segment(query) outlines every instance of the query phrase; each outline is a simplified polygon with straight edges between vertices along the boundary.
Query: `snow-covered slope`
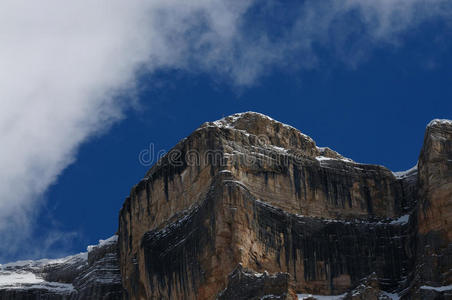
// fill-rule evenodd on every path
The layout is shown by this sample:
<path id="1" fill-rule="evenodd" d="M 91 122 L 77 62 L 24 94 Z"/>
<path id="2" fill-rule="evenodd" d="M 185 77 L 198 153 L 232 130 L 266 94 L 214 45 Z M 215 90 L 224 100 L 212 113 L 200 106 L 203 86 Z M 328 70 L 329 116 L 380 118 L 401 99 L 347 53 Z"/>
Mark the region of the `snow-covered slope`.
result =
<path id="1" fill-rule="evenodd" d="M 119 269 L 117 245 L 117 235 L 105 240 L 100 240 L 98 245 L 88 246 L 87 252 L 58 259 L 46 259 L 21 261 L 0 265 L 0 299 L 4 300 L 23 299 L 69 299 L 73 300 L 82 299 L 121 299 L 122 290 Z"/>

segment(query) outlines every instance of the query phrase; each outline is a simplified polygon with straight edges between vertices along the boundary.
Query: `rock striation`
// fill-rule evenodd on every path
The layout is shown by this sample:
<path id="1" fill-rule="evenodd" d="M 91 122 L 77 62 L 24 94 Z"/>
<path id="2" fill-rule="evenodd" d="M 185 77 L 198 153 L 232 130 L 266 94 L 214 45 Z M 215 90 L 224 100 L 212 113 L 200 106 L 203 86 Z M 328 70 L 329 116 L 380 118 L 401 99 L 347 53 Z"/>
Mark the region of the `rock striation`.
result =
<path id="1" fill-rule="evenodd" d="M 434 299 L 439 295 L 448 295 L 448 299 L 452 299 L 452 121 L 446 120 L 433 120 L 428 126 L 425 134 L 423 147 L 419 159 L 419 175 L 418 232 L 419 236 L 418 251 L 418 285 L 425 284 L 419 288 L 422 299 Z"/>
<path id="2" fill-rule="evenodd" d="M 375 300 L 388 299 L 452 299 L 452 120 L 434 120 L 427 127 L 418 164 L 406 172 L 393 172 L 382 166 L 357 163 L 328 148 L 318 147 L 313 140 L 296 129 L 258 113 L 246 112 L 204 124 L 180 142 L 148 171 L 144 178 L 133 187 L 120 212 L 118 238 L 89 249 L 88 253 L 50 262 L 33 262 L 27 265 L 1 266 L 0 273 L 0 299 L 235 299 L 321 299 L 328 294 L 331 299 Z M 32 283 L 22 284 L 13 273 L 28 272 L 39 284 Z M 6 273 L 14 277 L 12 286 L 1 285 Z"/>

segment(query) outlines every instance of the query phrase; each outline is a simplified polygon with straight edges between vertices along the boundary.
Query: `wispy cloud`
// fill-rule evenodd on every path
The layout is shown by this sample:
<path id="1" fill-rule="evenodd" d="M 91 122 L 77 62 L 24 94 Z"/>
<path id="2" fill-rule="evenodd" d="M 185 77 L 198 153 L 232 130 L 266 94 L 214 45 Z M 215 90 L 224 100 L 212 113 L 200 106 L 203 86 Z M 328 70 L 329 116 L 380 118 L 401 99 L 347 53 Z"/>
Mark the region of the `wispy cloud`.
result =
<path id="1" fill-rule="evenodd" d="M 235 36 L 236 24 L 247 5 L 246 1 L 231 3 L 198 0 L 192 1 L 76 1 L 66 2 L 51 0 L 33 3 L 20 1 L 3 1 L 0 5 L 0 219 L 0 256 L 8 256 L 18 249 L 25 238 L 30 238 L 31 225 L 46 189 L 53 183 L 64 168 L 75 160 L 78 146 L 92 135 L 104 130 L 123 117 L 123 109 L 131 104 L 131 97 L 119 97 L 134 89 L 136 72 L 143 69 L 150 72 L 159 68 L 186 68 L 191 64 L 185 54 L 201 43 L 217 44 L 216 40 L 226 42 Z"/>
<path id="2" fill-rule="evenodd" d="M 446 0 L 383 0 L 305 1 L 295 7 L 289 17 L 291 22 L 279 27 L 271 18 L 278 18 L 278 10 L 284 15 L 284 3 L 276 1 L 255 2 L 251 0 L 228 1 L 208 0 L 177 1 L 173 0 L 135 1 L 65 1 L 49 0 L 34 2 L 20 0 L 6 1 L 0 3 L 0 258 L 16 251 L 17 247 L 30 233 L 30 225 L 44 192 L 58 177 L 62 170 L 75 160 L 78 147 L 91 136 L 105 130 L 123 117 L 124 109 L 134 101 L 132 97 L 122 97 L 135 89 L 137 72 L 152 72 L 161 68 L 181 69 L 191 72 L 207 72 L 218 75 L 236 85 L 251 85 L 271 67 L 312 68 L 319 65 L 319 58 L 315 50 L 316 43 L 333 51 L 339 60 L 351 65 L 356 65 L 370 54 L 372 47 L 381 43 L 396 44 L 401 42 L 400 35 L 429 19 L 450 17 L 452 9 Z M 263 15 L 268 15 L 270 19 L 266 21 Z"/>

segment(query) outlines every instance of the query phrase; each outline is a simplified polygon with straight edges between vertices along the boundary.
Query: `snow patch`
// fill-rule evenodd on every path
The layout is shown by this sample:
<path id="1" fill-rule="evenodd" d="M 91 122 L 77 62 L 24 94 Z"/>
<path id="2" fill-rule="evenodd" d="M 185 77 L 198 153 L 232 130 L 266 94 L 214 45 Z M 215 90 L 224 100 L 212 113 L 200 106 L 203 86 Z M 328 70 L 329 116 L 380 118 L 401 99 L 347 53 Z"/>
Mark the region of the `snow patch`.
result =
<path id="1" fill-rule="evenodd" d="M 320 162 L 322 161 L 329 160 L 336 160 L 333 158 L 322 156 L 317 156 L 316 159 L 317 160 Z"/>
<path id="2" fill-rule="evenodd" d="M 79 260 L 83 261 L 87 261 L 87 252 L 83 252 L 78 254 L 56 259 L 51 259 L 29 260 L 23 260 L 4 264 L 0 264 L 0 271 L 19 269 L 19 268 L 23 269 L 26 268 L 30 270 L 37 270 L 41 269 L 46 266 L 50 265 L 61 264 Z"/>
<path id="3" fill-rule="evenodd" d="M 386 292 L 383 291 L 381 294 L 387 297 L 392 300 L 400 300 L 400 296 L 398 294 Z"/>
<path id="4" fill-rule="evenodd" d="M 0 289 L 42 289 L 58 293 L 71 293 L 74 289 L 72 284 L 68 284 L 55 282 L 48 282 L 39 276 L 39 272 L 46 266 L 64 264 L 69 264 L 77 262 L 81 262 L 81 267 L 87 260 L 87 254 L 86 252 L 58 259 L 43 259 L 35 261 L 27 260 L 19 261 L 0 265 Z"/>
<path id="5" fill-rule="evenodd" d="M 449 286 L 431 287 L 433 286 L 421 286 L 420 289 L 429 290 L 438 291 L 436 292 L 452 291 L 452 285 L 447 285 Z"/>
<path id="6" fill-rule="evenodd" d="M 318 300 L 340 300 L 345 299 L 345 298 L 347 294 L 345 292 L 344 294 L 338 295 L 334 295 L 326 296 L 322 295 L 304 294 L 297 294 L 298 298 L 298 300 L 302 300 L 307 299 L 314 298 Z"/>
<path id="7" fill-rule="evenodd" d="M 118 240 L 118 235 L 114 235 L 109 238 L 105 240 L 100 239 L 98 244 L 96 245 L 90 245 L 87 247 L 87 251 L 90 252 L 96 248 L 97 248 L 113 244 L 117 242 Z"/>
<path id="8" fill-rule="evenodd" d="M 316 157 L 315 157 L 317 161 L 321 162 L 324 161 L 337 160 L 346 162 L 350 162 L 356 164 L 358 164 L 350 159 L 346 158 L 334 158 L 322 156 L 318 156 Z"/>
<path id="9" fill-rule="evenodd" d="M 288 153 L 288 150 L 282 147 L 277 146 L 273 145 L 266 145 L 273 149 L 279 152 L 286 153 Z"/>
<path id="10" fill-rule="evenodd" d="M 72 284 L 68 284 L 55 282 L 48 282 L 34 274 L 30 272 L 22 271 L 14 272 L 10 272 L 0 271 L 0 289 L 43 289 L 55 292 L 62 293 L 71 293 L 74 289 Z"/>
<path id="11" fill-rule="evenodd" d="M 0 289 L 22 289 L 26 290 L 33 289 L 47 290 L 56 293 L 65 294 L 69 294 L 73 292 L 74 288 L 72 284 L 61 283 L 57 282 L 47 282 L 42 276 L 43 270 L 47 267 L 70 266 L 75 266 L 79 269 L 87 266 L 88 252 L 83 252 L 78 254 L 57 259 L 25 260 L 0 265 Z M 105 240 L 100 240 L 98 245 L 88 247 L 88 251 L 90 251 L 96 248 L 113 244 L 117 242 L 119 236 L 115 235 Z M 116 279 L 112 277 L 110 278 L 105 276 L 99 279 L 105 282 L 109 282 Z M 109 270 L 108 268 L 104 270 Z"/>
<path id="12" fill-rule="evenodd" d="M 45 282 L 42 284 L 35 284 L 20 288 L 33 289 L 46 289 L 46 290 L 55 292 L 60 293 L 70 293 L 74 291 L 76 291 L 75 290 L 72 284 L 61 283 L 57 282 Z"/>
<path id="13" fill-rule="evenodd" d="M 261 300 L 268 299 L 274 299 L 275 297 L 279 297 L 278 296 L 271 294 L 267 295 L 266 295 L 261 298 Z"/>
<path id="14" fill-rule="evenodd" d="M 418 164 L 416 162 L 416 165 L 408 170 L 404 171 L 392 172 L 397 179 L 401 179 L 409 177 L 414 174 L 417 173 L 418 168 Z"/>
<path id="15" fill-rule="evenodd" d="M 398 219 L 391 222 L 389 223 L 395 225 L 400 224 L 398 225 L 408 224 L 410 216 L 411 215 L 404 215 L 398 218 Z"/>
<path id="16" fill-rule="evenodd" d="M 0 287 L 8 287 L 25 284 L 35 284 L 44 282 L 43 278 L 39 278 L 34 274 L 30 272 L 0 272 Z"/>

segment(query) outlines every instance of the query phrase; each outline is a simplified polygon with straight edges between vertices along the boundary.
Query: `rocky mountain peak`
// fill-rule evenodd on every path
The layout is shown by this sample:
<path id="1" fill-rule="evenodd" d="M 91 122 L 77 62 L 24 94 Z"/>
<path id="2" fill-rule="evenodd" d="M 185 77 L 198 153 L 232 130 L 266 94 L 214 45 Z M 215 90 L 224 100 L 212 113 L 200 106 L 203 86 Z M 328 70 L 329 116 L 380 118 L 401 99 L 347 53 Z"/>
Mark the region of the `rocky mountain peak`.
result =
<path id="1" fill-rule="evenodd" d="M 450 129 L 452 129 L 452 120 L 444 119 L 434 119 L 428 123 L 427 128 L 434 127 L 447 127 Z"/>
<path id="2" fill-rule="evenodd" d="M 253 135 L 258 137 L 258 142 L 262 144 L 267 144 L 286 149 L 295 149 L 298 151 L 302 150 L 303 152 L 312 156 L 317 156 L 319 153 L 314 140 L 308 136 L 302 133 L 297 129 L 291 126 L 275 120 L 268 116 L 257 112 L 245 112 L 231 115 L 216 121 L 204 123 L 201 128 L 215 127 L 228 130 L 234 130 L 242 132 L 246 135 Z"/>
<path id="3" fill-rule="evenodd" d="M 240 130 L 246 130 L 256 128 L 260 125 L 272 126 L 275 125 L 281 127 L 282 126 L 298 130 L 291 126 L 275 120 L 267 115 L 261 113 L 250 111 L 246 111 L 248 112 L 237 113 L 224 117 L 216 121 L 208 122 L 204 123 L 201 127 L 210 126 L 215 126 L 227 128 L 232 128 Z"/>
<path id="4" fill-rule="evenodd" d="M 424 138 L 424 142 L 423 147 L 421 151 L 420 160 L 427 161 L 434 161 L 443 160 L 450 161 L 452 154 L 452 121 L 443 119 L 433 119 L 427 126 Z"/>

